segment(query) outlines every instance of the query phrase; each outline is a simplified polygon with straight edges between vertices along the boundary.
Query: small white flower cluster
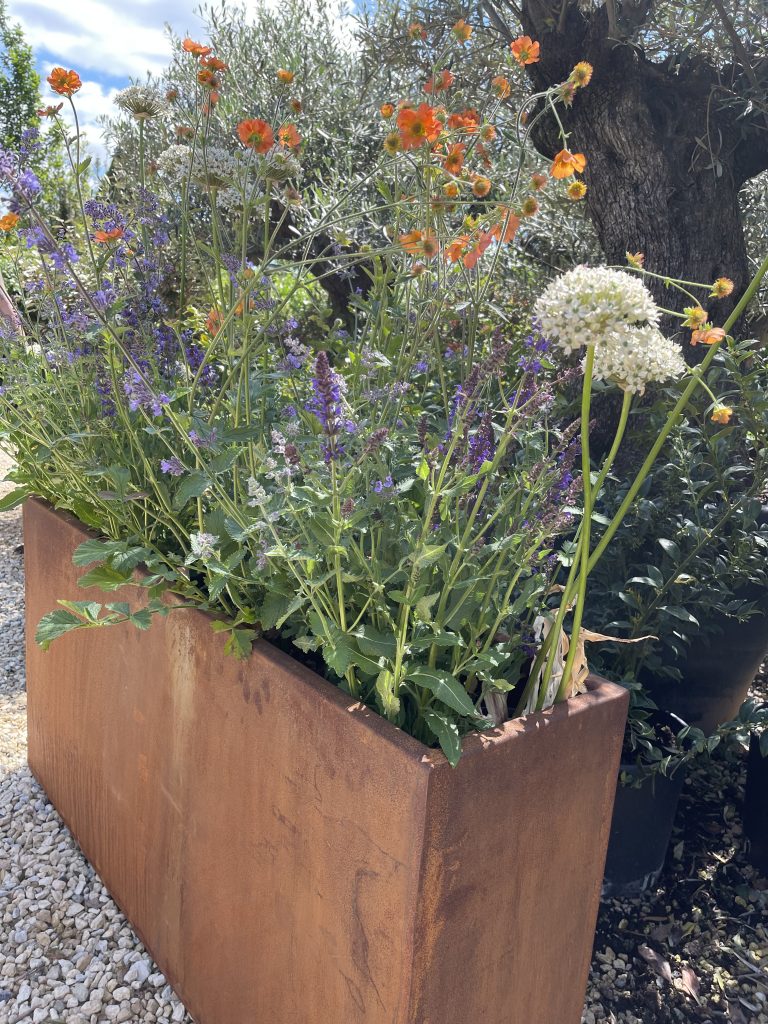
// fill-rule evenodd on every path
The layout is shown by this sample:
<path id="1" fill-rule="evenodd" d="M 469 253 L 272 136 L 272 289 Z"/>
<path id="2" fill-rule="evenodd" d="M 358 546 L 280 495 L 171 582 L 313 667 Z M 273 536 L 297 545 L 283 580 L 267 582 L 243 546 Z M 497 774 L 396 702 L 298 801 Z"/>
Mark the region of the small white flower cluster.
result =
<path id="1" fill-rule="evenodd" d="M 157 163 L 159 173 L 174 184 L 179 184 L 188 177 L 196 184 L 216 189 L 229 189 L 237 177 L 238 163 L 234 155 L 221 147 L 208 147 L 193 150 L 185 145 L 173 144 L 159 156 Z"/>
<path id="2" fill-rule="evenodd" d="M 659 311 L 650 293 L 640 280 L 626 273 L 602 267 L 594 268 L 579 266 L 560 276 L 547 287 L 535 304 L 535 314 L 540 322 L 543 335 L 555 345 L 569 353 L 591 344 L 602 344 L 609 334 L 626 325 L 658 324 Z"/>
<path id="3" fill-rule="evenodd" d="M 190 543 L 192 560 L 197 559 L 205 562 L 216 556 L 215 545 L 218 540 L 218 536 L 203 532 L 190 532 Z"/>
<path id="4" fill-rule="evenodd" d="M 681 376 L 687 369 L 680 346 L 667 338 L 654 326 L 623 326 L 609 333 L 594 349 L 593 378 L 614 382 L 624 390 L 642 395 L 648 382 L 660 382 Z"/>
<path id="5" fill-rule="evenodd" d="M 155 89 L 148 85 L 132 85 L 116 93 L 114 100 L 115 104 L 138 120 L 148 120 L 165 114 L 168 109 L 168 105 L 162 95 Z"/>
<path id="6" fill-rule="evenodd" d="M 261 484 L 253 477 L 249 477 L 247 481 L 247 485 L 249 497 L 248 505 L 251 507 L 259 507 L 265 505 L 268 501 L 268 494 Z"/>
<path id="7" fill-rule="evenodd" d="M 173 183 L 179 183 L 188 175 L 191 162 L 191 147 L 181 144 L 173 144 L 161 153 L 157 160 L 157 169 L 159 174 Z"/>

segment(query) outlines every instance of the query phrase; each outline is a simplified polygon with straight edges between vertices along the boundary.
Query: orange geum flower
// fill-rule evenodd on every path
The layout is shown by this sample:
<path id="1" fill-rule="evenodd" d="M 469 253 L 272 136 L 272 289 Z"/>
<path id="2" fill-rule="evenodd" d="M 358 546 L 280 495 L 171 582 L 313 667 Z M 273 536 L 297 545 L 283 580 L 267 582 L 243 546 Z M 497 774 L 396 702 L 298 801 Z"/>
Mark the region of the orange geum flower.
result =
<path id="1" fill-rule="evenodd" d="M 521 205 L 520 212 L 522 217 L 532 217 L 539 211 L 540 205 L 537 199 L 532 196 L 528 196 Z"/>
<path id="2" fill-rule="evenodd" d="M 274 145 L 274 132 L 270 125 L 261 119 L 248 119 L 238 123 L 237 132 L 242 143 L 248 148 L 254 149 L 258 153 L 264 154 Z"/>
<path id="3" fill-rule="evenodd" d="M 491 87 L 492 91 L 496 97 L 503 100 L 509 97 L 511 93 L 511 87 L 508 79 L 503 76 L 496 76 L 491 81 Z"/>
<path id="4" fill-rule="evenodd" d="M 592 65 L 585 61 L 580 61 L 574 67 L 569 77 L 569 79 L 577 89 L 587 86 L 592 78 L 593 70 Z"/>
<path id="5" fill-rule="evenodd" d="M 19 222 L 20 218 L 16 213 L 10 212 L 0 218 L 0 231 L 9 232 L 15 228 Z"/>
<path id="6" fill-rule="evenodd" d="M 278 129 L 278 138 L 280 145 L 289 148 L 295 148 L 299 146 L 302 140 L 294 124 L 289 123 L 282 126 Z"/>
<path id="7" fill-rule="evenodd" d="M 201 66 L 215 72 L 228 70 L 229 66 L 219 58 L 211 56 L 212 57 L 203 57 L 200 62 Z"/>
<path id="8" fill-rule="evenodd" d="M 80 77 L 74 70 L 67 70 L 61 67 L 55 67 L 47 77 L 47 81 L 52 90 L 58 94 L 66 97 L 70 97 L 81 88 L 82 84 Z"/>
<path id="9" fill-rule="evenodd" d="M 291 99 L 289 104 L 293 112 L 297 114 L 301 113 L 303 108 L 300 100 L 296 98 Z"/>
<path id="10" fill-rule="evenodd" d="M 478 112 L 473 108 L 468 108 L 462 112 L 452 114 L 448 117 L 447 124 L 449 129 L 456 130 L 460 130 L 475 134 L 478 131 L 480 119 Z"/>
<path id="11" fill-rule="evenodd" d="M 203 87 L 211 90 L 215 90 L 219 88 L 222 82 L 214 71 L 203 66 L 197 73 L 197 80 Z"/>
<path id="12" fill-rule="evenodd" d="M 380 106 L 380 113 L 382 117 L 386 119 L 390 119 L 394 115 L 395 109 L 394 105 L 391 103 L 385 103 Z"/>
<path id="13" fill-rule="evenodd" d="M 684 307 L 683 311 L 685 315 L 683 322 L 683 326 L 696 330 L 704 327 L 708 320 L 708 313 L 700 306 L 693 306 L 691 307 Z"/>
<path id="14" fill-rule="evenodd" d="M 484 198 L 490 193 L 492 186 L 491 180 L 484 176 L 476 176 L 472 185 L 472 191 L 475 196 L 479 198 Z"/>
<path id="15" fill-rule="evenodd" d="M 295 76 L 294 72 L 280 67 L 276 73 L 276 77 L 279 82 L 283 84 L 291 84 L 294 80 Z"/>
<path id="16" fill-rule="evenodd" d="M 479 259 L 484 253 L 490 245 L 494 237 L 492 232 L 481 232 L 477 245 L 463 257 L 463 263 L 467 269 L 473 269 L 476 265 Z"/>
<path id="17" fill-rule="evenodd" d="M 396 132 L 390 132 L 385 138 L 383 145 L 386 152 L 391 155 L 394 155 L 401 151 L 402 147 L 400 134 Z"/>
<path id="18" fill-rule="evenodd" d="M 710 293 L 710 297 L 717 298 L 723 298 L 728 296 L 734 291 L 734 282 L 728 278 L 722 277 L 715 280 Z"/>
<path id="19" fill-rule="evenodd" d="M 645 260 L 645 256 L 643 252 L 630 253 L 628 250 L 625 255 L 628 264 L 636 269 L 642 269 Z"/>
<path id="20" fill-rule="evenodd" d="M 525 35 L 517 38 L 510 46 L 511 51 L 516 61 L 522 66 L 538 62 L 540 59 L 540 44 L 532 40 L 529 36 Z"/>
<path id="21" fill-rule="evenodd" d="M 723 425 L 728 424 L 733 414 L 733 408 L 717 403 L 714 408 L 711 417 L 712 422 Z"/>
<path id="22" fill-rule="evenodd" d="M 433 76 L 424 84 L 423 91 L 428 94 L 432 94 L 449 89 L 455 79 L 453 75 L 449 70 L 445 69 L 437 75 Z"/>
<path id="23" fill-rule="evenodd" d="M 456 263 L 464 254 L 467 250 L 470 238 L 469 234 L 464 234 L 453 240 L 445 249 L 445 259 L 450 262 Z"/>
<path id="24" fill-rule="evenodd" d="M 96 230 L 93 235 L 93 238 L 97 243 L 104 244 L 121 239 L 125 233 L 123 227 L 116 227 L 108 230 Z"/>
<path id="25" fill-rule="evenodd" d="M 185 125 L 177 125 L 174 129 L 177 138 L 180 139 L 190 138 L 194 136 L 195 132 L 193 127 Z"/>
<path id="26" fill-rule="evenodd" d="M 423 41 L 426 40 L 427 36 L 426 32 L 423 26 L 419 21 L 409 24 L 407 32 L 409 39 L 414 40 L 419 40 Z"/>
<path id="27" fill-rule="evenodd" d="M 461 171 L 464 163 L 465 155 L 465 145 L 458 143 L 451 146 L 443 162 L 445 170 L 452 175 L 458 175 Z"/>
<path id="28" fill-rule="evenodd" d="M 212 53 L 212 47 L 203 45 L 187 37 L 182 41 L 182 49 L 186 52 L 198 57 L 206 57 Z"/>
<path id="29" fill-rule="evenodd" d="M 452 33 L 457 40 L 463 44 L 469 40 L 474 29 L 462 18 L 457 21 L 452 28 Z"/>
<path id="30" fill-rule="evenodd" d="M 209 335 L 213 337 L 219 333 L 223 325 L 224 317 L 221 311 L 214 308 L 212 308 L 209 312 L 205 322 L 206 329 Z"/>
<path id="31" fill-rule="evenodd" d="M 165 97 L 166 101 L 170 103 L 174 103 L 178 99 L 179 95 L 179 90 L 173 87 L 166 90 Z"/>
<path id="32" fill-rule="evenodd" d="M 500 242 L 505 243 L 511 242 L 514 238 L 520 225 L 520 218 L 515 215 L 507 207 L 499 206 L 500 221 L 491 230 L 490 234 Z"/>
<path id="33" fill-rule="evenodd" d="M 457 199 L 460 195 L 460 189 L 459 184 L 455 181 L 448 181 L 443 185 L 442 190 L 444 196 L 449 199 Z"/>
<path id="34" fill-rule="evenodd" d="M 492 141 L 496 138 L 497 134 L 495 126 L 491 124 L 484 124 L 480 130 L 480 136 L 483 141 L 488 142 Z"/>
<path id="35" fill-rule="evenodd" d="M 569 184 L 566 191 L 569 198 L 574 201 L 579 201 L 586 195 L 587 187 L 583 181 L 579 180 L 575 180 Z"/>
<path id="36" fill-rule="evenodd" d="M 420 255 L 422 252 L 422 240 L 423 236 L 421 230 L 414 230 L 399 237 L 399 244 L 404 248 L 407 253 L 411 255 Z"/>
<path id="37" fill-rule="evenodd" d="M 63 103 L 54 106 L 50 105 L 37 110 L 37 116 L 43 118 L 43 117 L 50 118 L 57 116 L 63 108 Z"/>
<path id="38" fill-rule="evenodd" d="M 549 180 L 548 176 L 542 173 L 534 173 L 531 178 L 531 187 L 536 191 L 542 191 L 546 186 Z"/>
<path id="39" fill-rule="evenodd" d="M 700 344 L 712 345 L 721 341 L 727 336 L 725 330 L 721 328 L 707 327 L 700 329 L 693 330 L 690 343 L 693 346 Z"/>
<path id="40" fill-rule="evenodd" d="M 571 153 L 568 149 L 563 149 L 555 155 L 551 169 L 551 176 L 557 179 L 563 179 L 577 173 L 583 173 L 586 165 L 586 159 L 584 155 L 580 153 Z"/>
<path id="41" fill-rule="evenodd" d="M 442 129 L 442 123 L 436 119 L 434 109 L 426 104 L 421 104 L 417 109 L 404 108 L 398 113 L 397 123 L 400 134 L 401 147 L 407 151 L 421 146 L 426 142 L 432 143 L 437 139 Z"/>

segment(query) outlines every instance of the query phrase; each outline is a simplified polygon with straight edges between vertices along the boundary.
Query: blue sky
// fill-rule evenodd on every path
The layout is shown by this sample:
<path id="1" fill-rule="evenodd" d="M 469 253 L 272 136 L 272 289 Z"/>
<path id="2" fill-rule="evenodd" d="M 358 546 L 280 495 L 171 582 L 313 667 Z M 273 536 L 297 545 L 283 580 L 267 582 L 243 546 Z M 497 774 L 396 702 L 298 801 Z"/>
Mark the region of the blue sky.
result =
<path id="1" fill-rule="evenodd" d="M 58 65 L 77 70 L 83 80 L 83 87 L 77 97 L 78 114 L 95 151 L 101 154 L 100 132 L 95 123 L 99 116 L 111 112 L 114 93 L 128 84 L 129 77 L 142 79 L 147 71 L 158 72 L 167 64 L 170 50 L 165 27 L 169 23 L 178 34 L 191 34 L 195 39 L 203 33 L 203 23 L 197 12 L 197 0 L 8 0 L 10 18 L 22 25 L 27 41 L 33 46 L 42 80 L 44 102 L 50 101 L 45 78 L 53 67 Z M 253 7 L 264 0 L 244 0 L 244 7 Z"/>

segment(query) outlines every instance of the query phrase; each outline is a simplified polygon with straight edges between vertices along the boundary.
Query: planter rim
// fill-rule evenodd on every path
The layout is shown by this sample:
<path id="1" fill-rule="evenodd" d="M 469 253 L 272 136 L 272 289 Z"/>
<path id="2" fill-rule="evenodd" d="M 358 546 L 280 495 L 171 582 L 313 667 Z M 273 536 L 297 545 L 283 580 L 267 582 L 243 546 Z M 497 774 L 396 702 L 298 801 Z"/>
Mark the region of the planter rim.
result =
<path id="1" fill-rule="evenodd" d="M 587 681 L 587 691 L 544 710 L 508 720 L 500 726 L 484 731 L 475 731 L 462 737 L 462 754 L 457 768 L 452 768 L 441 750 L 428 747 L 359 701 L 353 701 L 337 686 L 264 639 L 257 639 L 254 644 L 261 658 L 291 672 L 307 686 L 348 713 L 352 723 L 395 747 L 410 760 L 431 771 L 438 770 L 453 773 L 461 770 L 462 765 L 512 741 L 518 735 L 535 732 L 553 722 L 585 713 L 595 706 L 615 699 L 627 691 L 622 687 L 590 672 Z M 44 499 L 32 496 L 26 501 L 36 504 L 90 538 L 99 539 L 104 536 L 84 524 L 72 512 L 56 508 Z M 189 614 L 213 621 L 211 613 L 192 607 L 183 609 Z M 224 642 L 223 638 L 211 632 L 212 641 Z"/>

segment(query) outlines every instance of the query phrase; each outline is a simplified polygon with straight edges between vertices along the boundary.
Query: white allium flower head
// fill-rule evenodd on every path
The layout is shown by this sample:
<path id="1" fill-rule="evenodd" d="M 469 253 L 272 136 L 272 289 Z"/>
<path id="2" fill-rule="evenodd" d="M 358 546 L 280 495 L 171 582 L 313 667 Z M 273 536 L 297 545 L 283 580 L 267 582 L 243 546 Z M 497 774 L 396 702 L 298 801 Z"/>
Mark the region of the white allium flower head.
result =
<path id="1" fill-rule="evenodd" d="M 654 326 L 638 326 L 624 325 L 609 333 L 594 349 L 593 378 L 617 383 L 623 390 L 642 395 L 648 383 L 664 381 L 681 376 L 687 369 L 680 346 L 667 338 Z"/>
<path id="2" fill-rule="evenodd" d="M 660 313 L 649 291 L 638 278 L 624 272 L 601 267 L 578 266 L 554 280 L 541 295 L 535 305 L 535 314 L 539 319 L 543 335 L 565 352 L 573 352 L 586 345 L 600 345 L 610 333 L 627 325 L 658 324 Z"/>
<path id="3" fill-rule="evenodd" d="M 137 120 L 148 120 L 162 115 L 168 111 L 168 105 L 161 93 L 149 85 L 132 85 L 116 93 L 114 100 L 116 105 L 127 112 Z"/>
<path id="4" fill-rule="evenodd" d="M 237 172 L 237 160 L 231 152 L 220 147 L 211 146 L 194 150 L 191 173 L 192 179 L 197 183 L 203 186 L 217 189 L 230 187 L 235 179 Z"/>
<path id="5" fill-rule="evenodd" d="M 192 157 L 192 152 L 189 146 L 174 143 L 161 153 L 157 161 L 158 173 L 174 182 L 179 182 L 188 175 Z"/>

